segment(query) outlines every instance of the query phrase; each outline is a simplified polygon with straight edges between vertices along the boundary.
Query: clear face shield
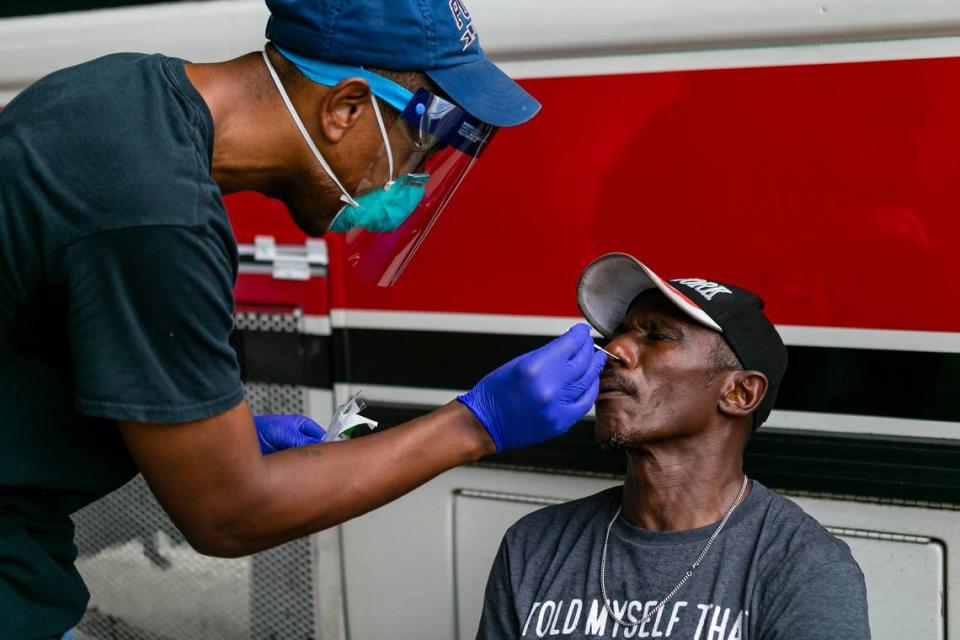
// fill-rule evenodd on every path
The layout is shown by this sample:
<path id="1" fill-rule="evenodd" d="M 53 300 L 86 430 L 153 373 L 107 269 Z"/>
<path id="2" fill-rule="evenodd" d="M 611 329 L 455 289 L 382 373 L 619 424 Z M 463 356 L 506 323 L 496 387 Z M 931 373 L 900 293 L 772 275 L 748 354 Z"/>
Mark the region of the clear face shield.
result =
<path id="1" fill-rule="evenodd" d="M 343 197 L 345 205 L 330 225 L 329 232 L 344 233 L 346 262 L 362 281 L 385 287 L 392 286 L 410 262 L 464 178 L 494 135 L 496 128 L 474 118 L 452 103 L 421 88 L 392 122 L 386 122 L 376 99 L 373 104 L 384 141 L 381 153 L 372 161 L 353 198 Z"/>

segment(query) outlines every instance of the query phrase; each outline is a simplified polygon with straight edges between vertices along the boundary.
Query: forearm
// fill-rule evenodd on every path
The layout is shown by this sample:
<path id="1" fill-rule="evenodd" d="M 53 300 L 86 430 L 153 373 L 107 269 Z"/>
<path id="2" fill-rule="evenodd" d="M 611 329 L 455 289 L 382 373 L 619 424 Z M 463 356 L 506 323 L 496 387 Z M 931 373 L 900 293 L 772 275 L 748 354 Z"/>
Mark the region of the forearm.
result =
<path id="1" fill-rule="evenodd" d="M 472 391 L 439 410 L 404 425 L 354 441 L 293 448 L 264 456 L 252 413 L 245 401 L 220 414 L 191 422 L 169 424 L 120 421 L 119 426 L 129 450 L 157 498 L 195 548 L 206 554 L 229 556 L 249 554 L 340 523 L 389 502 L 444 471 L 499 449 L 527 446 L 561 434 L 586 413 L 598 393 L 598 373 L 604 362 L 595 355 L 588 328 L 579 326 L 541 348 L 510 361 L 482 379 Z"/>
<path id="2" fill-rule="evenodd" d="M 402 425 L 359 439 L 287 450 L 263 458 L 263 464 L 245 485 L 241 495 L 235 495 L 221 518 L 212 552 L 218 555 L 246 555 L 338 524 L 390 502 L 446 470 L 477 459 L 493 451 L 493 444 L 483 427 L 468 409 L 458 402 L 453 402 L 432 413 Z"/>

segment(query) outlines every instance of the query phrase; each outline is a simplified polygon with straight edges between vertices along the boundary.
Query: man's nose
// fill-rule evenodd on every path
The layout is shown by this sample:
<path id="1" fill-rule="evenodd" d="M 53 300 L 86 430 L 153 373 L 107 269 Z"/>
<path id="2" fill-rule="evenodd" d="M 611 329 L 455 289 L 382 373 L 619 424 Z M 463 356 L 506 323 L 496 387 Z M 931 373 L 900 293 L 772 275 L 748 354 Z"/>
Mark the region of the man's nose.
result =
<path id="1" fill-rule="evenodd" d="M 607 366 L 618 366 L 622 368 L 635 368 L 636 364 L 636 354 L 635 350 L 630 348 L 629 342 L 621 337 L 613 338 L 606 346 L 605 349 L 617 358 L 608 358 Z"/>

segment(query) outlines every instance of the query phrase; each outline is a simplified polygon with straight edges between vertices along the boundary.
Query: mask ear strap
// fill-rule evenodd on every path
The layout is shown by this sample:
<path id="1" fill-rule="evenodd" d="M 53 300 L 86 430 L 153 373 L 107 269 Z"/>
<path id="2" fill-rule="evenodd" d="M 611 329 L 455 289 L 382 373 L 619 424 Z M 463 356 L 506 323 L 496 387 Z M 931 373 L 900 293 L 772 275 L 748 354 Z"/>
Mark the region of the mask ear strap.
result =
<path id="1" fill-rule="evenodd" d="M 279 92 L 288 111 L 292 117 L 301 134 L 315 157 L 328 175 L 335 183 L 342 193 L 340 200 L 355 208 L 361 206 L 351 196 L 336 176 L 315 145 L 284 88 L 265 50 L 262 50 L 262 55 L 268 70 Z"/>
<path id="2" fill-rule="evenodd" d="M 388 179 L 384 186 L 384 190 L 389 190 L 395 182 L 394 175 L 394 163 L 391 146 L 376 96 L 371 91 L 371 97 L 377 122 L 379 127 L 386 151 L 388 159 L 388 170 L 389 174 Z"/>

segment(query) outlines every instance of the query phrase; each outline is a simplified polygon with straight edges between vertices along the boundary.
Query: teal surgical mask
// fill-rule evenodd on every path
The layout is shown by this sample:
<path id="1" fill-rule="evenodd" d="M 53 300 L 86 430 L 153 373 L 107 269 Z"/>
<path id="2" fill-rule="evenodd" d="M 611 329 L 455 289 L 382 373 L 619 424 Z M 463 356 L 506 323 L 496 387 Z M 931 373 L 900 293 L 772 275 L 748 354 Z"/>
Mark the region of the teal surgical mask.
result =
<path id="1" fill-rule="evenodd" d="M 324 170 L 342 192 L 341 199 L 345 204 L 334 218 L 328 230 L 335 232 L 344 232 L 361 228 L 369 231 L 386 232 L 395 230 L 409 218 L 424 196 L 429 173 L 406 173 L 394 179 L 394 160 L 391 146 L 376 96 L 371 93 L 371 99 L 388 160 L 388 180 L 382 187 L 376 188 L 355 198 L 350 195 L 317 148 L 299 117 L 265 51 L 263 58 L 277 88 L 290 114 L 311 151 Z"/>
<path id="2" fill-rule="evenodd" d="M 358 206 L 345 205 L 338 214 L 329 228 L 333 232 L 344 232 L 360 228 L 377 232 L 387 232 L 395 230 L 406 221 L 419 204 L 424 194 L 429 174 L 424 173 L 406 174 L 385 186 L 359 196 L 355 200 Z"/>

